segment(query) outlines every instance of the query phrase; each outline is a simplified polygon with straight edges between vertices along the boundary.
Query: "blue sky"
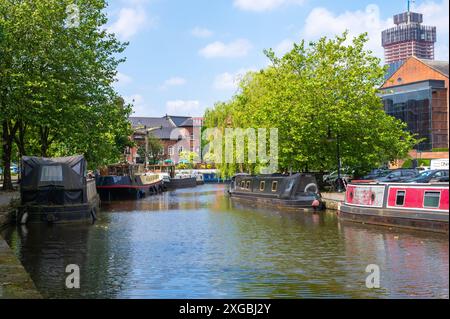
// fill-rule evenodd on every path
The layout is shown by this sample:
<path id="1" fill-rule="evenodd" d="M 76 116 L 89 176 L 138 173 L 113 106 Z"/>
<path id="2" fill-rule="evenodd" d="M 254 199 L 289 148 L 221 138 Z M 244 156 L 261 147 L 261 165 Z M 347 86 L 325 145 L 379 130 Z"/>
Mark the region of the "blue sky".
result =
<path id="1" fill-rule="evenodd" d="M 212 107 L 215 102 L 227 100 L 236 92 L 236 82 L 246 71 L 264 68 L 268 62 L 262 51 L 269 47 L 281 54 L 290 48 L 293 41 L 297 42 L 302 39 L 313 40 L 325 35 L 329 36 L 342 33 L 346 28 L 353 35 L 368 31 L 370 40 L 367 47 L 382 58 L 380 31 L 392 25 L 392 15 L 406 10 L 406 0 L 375 1 L 355 0 L 183 0 L 110 0 L 108 10 L 110 32 L 116 33 L 121 40 L 131 42 L 125 53 L 127 61 L 119 67 L 117 91 L 129 102 L 134 101 L 134 116 L 162 116 L 166 114 L 177 115 L 201 116 L 207 107 Z M 436 48 L 436 59 L 448 60 L 448 0 L 416 0 L 413 10 L 424 14 L 424 24 L 438 26 L 438 42 Z"/>

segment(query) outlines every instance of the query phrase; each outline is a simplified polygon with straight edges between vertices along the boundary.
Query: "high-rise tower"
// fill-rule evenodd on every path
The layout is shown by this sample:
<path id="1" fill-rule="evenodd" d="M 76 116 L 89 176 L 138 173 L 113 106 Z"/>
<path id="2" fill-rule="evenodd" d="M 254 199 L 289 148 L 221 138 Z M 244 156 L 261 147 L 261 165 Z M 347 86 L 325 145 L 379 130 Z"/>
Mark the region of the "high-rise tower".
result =
<path id="1" fill-rule="evenodd" d="M 422 25 L 423 19 L 423 15 L 419 13 L 410 12 L 410 0 L 408 0 L 408 8 L 407 12 L 395 15 L 394 18 L 395 27 L 382 31 L 382 45 L 385 50 L 385 64 L 392 64 L 401 63 L 409 57 L 414 56 L 418 58 L 433 60 L 434 58 L 434 44 L 436 41 L 436 27 Z"/>

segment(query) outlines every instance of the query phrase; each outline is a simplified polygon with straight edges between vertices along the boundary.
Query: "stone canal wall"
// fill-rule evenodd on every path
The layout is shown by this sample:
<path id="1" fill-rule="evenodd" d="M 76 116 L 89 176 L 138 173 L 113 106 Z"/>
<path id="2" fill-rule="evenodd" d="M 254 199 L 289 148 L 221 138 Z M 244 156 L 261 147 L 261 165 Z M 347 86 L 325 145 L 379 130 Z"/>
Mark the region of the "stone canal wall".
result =
<path id="1" fill-rule="evenodd" d="M 332 210 L 336 210 L 338 209 L 338 205 L 339 203 L 343 203 L 345 198 L 345 193 L 321 193 L 323 201 L 324 202 L 327 209 Z"/>
<path id="2" fill-rule="evenodd" d="M 35 299 L 42 298 L 30 277 L 22 265 L 8 245 L 0 235 L 0 299 Z M 0 192 L 0 229 L 10 223 L 12 219 L 14 202 L 19 198 L 19 194 L 16 192 Z"/>
<path id="3" fill-rule="evenodd" d="M 35 286 L 29 275 L 2 237 L 0 235 L 0 299 L 38 299 L 42 298 Z"/>
<path id="4" fill-rule="evenodd" d="M 11 222 L 13 218 L 13 210 L 14 202 L 18 201 L 20 199 L 20 195 L 19 192 L 0 192 L 0 229 Z"/>

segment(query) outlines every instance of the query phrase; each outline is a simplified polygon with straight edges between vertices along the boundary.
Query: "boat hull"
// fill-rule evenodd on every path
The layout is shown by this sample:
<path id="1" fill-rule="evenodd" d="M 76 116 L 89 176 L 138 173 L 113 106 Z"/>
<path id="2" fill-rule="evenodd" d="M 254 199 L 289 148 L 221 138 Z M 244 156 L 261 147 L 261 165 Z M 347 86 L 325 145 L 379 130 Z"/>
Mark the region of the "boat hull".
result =
<path id="1" fill-rule="evenodd" d="M 429 231 L 443 233 L 449 233 L 449 215 L 444 213 L 423 213 L 415 211 L 395 211 L 397 210 L 371 208 L 353 207 L 344 204 L 340 206 L 339 213 L 339 218 L 345 221 L 356 222 L 365 224 L 369 224 L 392 227 L 397 227 L 425 231 Z"/>
<path id="2" fill-rule="evenodd" d="M 313 208 L 313 202 L 317 199 L 312 197 L 313 196 L 297 199 L 285 199 L 271 198 L 256 196 L 253 194 L 244 194 L 230 193 L 230 197 L 232 200 L 241 202 L 250 205 L 257 207 L 270 207 L 276 209 L 296 211 L 314 212 L 322 210 L 322 205 L 317 206 Z"/>
<path id="3" fill-rule="evenodd" d="M 53 205 L 49 206 L 45 205 L 27 205 L 19 207 L 17 218 L 17 220 L 20 224 L 33 223 L 63 224 L 66 223 L 93 223 L 97 218 L 97 214 L 99 211 L 100 201 L 98 197 L 91 202 L 85 204 L 63 205 Z"/>
<path id="4" fill-rule="evenodd" d="M 169 183 L 165 183 L 165 188 L 166 186 L 167 190 L 173 190 L 181 188 L 187 188 L 196 187 L 197 185 L 197 180 L 194 176 L 193 178 L 189 178 L 171 179 Z"/>
<path id="5" fill-rule="evenodd" d="M 102 201 L 109 201 L 127 199 L 140 199 L 145 197 L 149 195 L 153 195 L 162 192 L 163 188 L 162 182 L 160 181 L 151 184 L 135 186 L 131 185 L 119 185 L 101 186 L 97 186 L 97 191 L 99 194 Z"/>

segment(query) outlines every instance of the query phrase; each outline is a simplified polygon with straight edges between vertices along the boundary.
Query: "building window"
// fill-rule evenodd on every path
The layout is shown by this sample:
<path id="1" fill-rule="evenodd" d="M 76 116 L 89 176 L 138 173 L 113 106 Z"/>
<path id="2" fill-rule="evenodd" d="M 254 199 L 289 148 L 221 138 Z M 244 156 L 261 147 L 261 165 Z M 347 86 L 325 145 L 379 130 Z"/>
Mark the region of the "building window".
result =
<path id="1" fill-rule="evenodd" d="M 265 190 L 265 181 L 261 181 L 260 184 L 260 190 L 261 192 Z"/>
<path id="2" fill-rule="evenodd" d="M 246 189 L 248 189 L 249 191 L 250 187 L 250 181 L 247 181 L 246 184 Z"/>
<path id="3" fill-rule="evenodd" d="M 171 145 L 168 149 L 168 153 L 170 156 L 174 155 L 174 150 L 172 146 Z"/>
<path id="4" fill-rule="evenodd" d="M 272 183 L 272 192 L 276 192 L 277 190 L 278 183 L 279 182 L 275 181 L 273 182 Z"/>
<path id="5" fill-rule="evenodd" d="M 424 204 L 423 206 L 427 208 L 439 208 L 440 199 L 441 193 L 439 192 L 433 191 L 429 191 L 424 193 Z"/>
<path id="6" fill-rule="evenodd" d="M 183 146 L 179 146 L 178 149 L 178 154 L 181 154 L 179 153 L 183 152 L 184 148 L 183 150 Z"/>
<path id="7" fill-rule="evenodd" d="M 240 186 L 241 188 L 245 188 L 245 181 L 241 181 Z"/>
<path id="8" fill-rule="evenodd" d="M 405 201 L 405 197 L 406 193 L 405 191 L 397 191 L 396 198 L 396 206 L 404 206 Z"/>

